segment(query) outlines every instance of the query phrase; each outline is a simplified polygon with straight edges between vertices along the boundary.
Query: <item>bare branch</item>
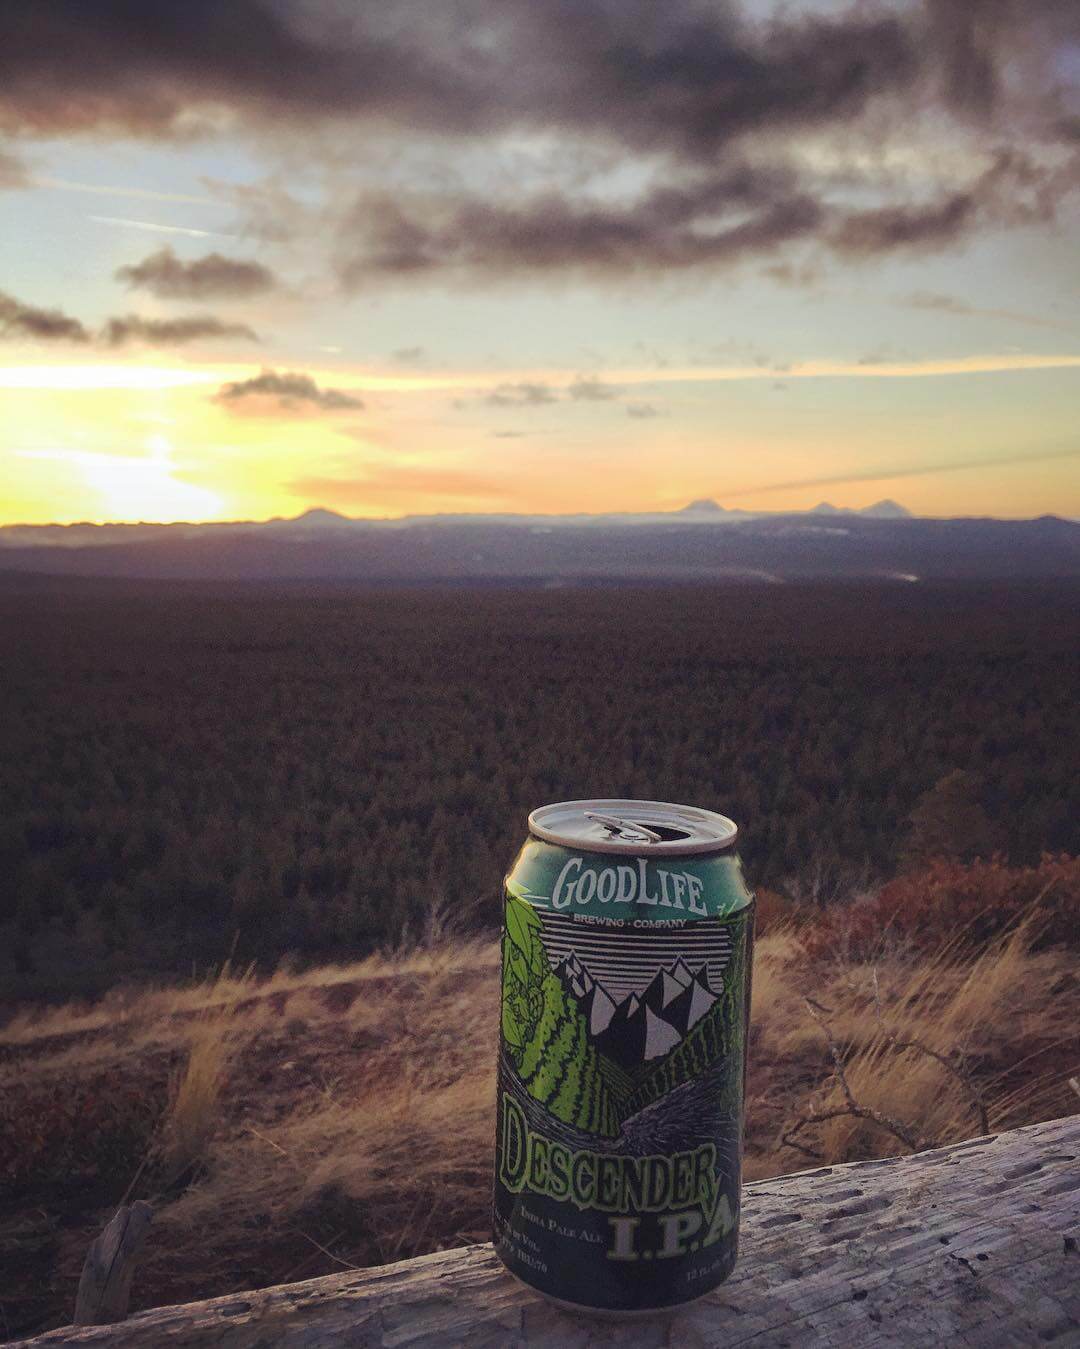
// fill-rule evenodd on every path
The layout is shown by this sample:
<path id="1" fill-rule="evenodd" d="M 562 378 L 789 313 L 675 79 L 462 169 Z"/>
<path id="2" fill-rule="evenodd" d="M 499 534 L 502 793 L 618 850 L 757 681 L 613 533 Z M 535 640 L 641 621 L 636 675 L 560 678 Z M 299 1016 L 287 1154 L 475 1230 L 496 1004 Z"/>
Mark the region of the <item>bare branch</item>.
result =
<path id="1" fill-rule="evenodd" d="M 911 1049 L 922 1053 L 935 1060 L 961 1083 L 968 1094 L 973 1111 L 978 1117 L 982 1134 L 990 1133 L 988 1113 L 983 1096 L 967 1068 L 962 1051 L 954 1050 L 955 1060 L 933 1049 L 924 1042 L 912 1036 L 901 1041 L 898 1032 L 889 1030 L 885 1025 L 877 967 L 872 969 L 872 988 L 875 1016 L 889 1045 L 898 1052 Z"/>
<path id="2" fill-rule="evenodd" d="M 990 1133 L 988 1113 L 983 1096 L 970 1074 L 961 1056 L 958 1055 L 956 1061 L 933 1049 L 922 1041 L 913 1037 L 902 1041 L 895 1032 L 888 1034 L 888 1042 L 898 1053 L 911 1049 L 923 1053 L 937 1062 L 959 1081 L 963 1085 L 969 1096 L 972 1109 L 977 1114 L 982 1134 Z"/>
<path id="3" fill-rule="evenodd" d="M 935 1145 L 929 1140 L 922 1139 L 901 1122 L 872 1107 L 862 1105 L 856 1100 L 847 1078 L 842 1053 L 832 1033 L 831 1028 L 812 999 L 804 998 L 811 1016 L 823 1031 L 833 1062 L 835 1078 L 843 1094 L 846 1104 L 843 1109 L 817 1114 L 806 1118 L 806 1124 L 815 1123 L 845 1115 L 872 1121 L 895 1137 L 913 1152 Z M 798 1124 L 795 1129 L 789 1132 L 798 1132 Z"/>

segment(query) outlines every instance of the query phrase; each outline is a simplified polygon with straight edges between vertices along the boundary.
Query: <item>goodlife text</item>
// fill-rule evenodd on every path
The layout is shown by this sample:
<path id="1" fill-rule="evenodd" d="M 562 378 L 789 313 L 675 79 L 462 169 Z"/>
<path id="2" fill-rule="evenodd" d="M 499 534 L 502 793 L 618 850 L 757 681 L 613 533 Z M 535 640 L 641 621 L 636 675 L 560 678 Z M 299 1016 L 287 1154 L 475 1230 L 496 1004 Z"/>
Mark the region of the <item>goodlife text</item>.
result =
<path id="1" fill-rule="evenodd" d="M 704 881 L 690 873 L 656 869 L 655 878 L 651 891 L 646 859 L 639 857 L 633 865 L 627 864 L 584 870 L 582 857 L 571 857 L 562 868 L 552 891 L 551 902 L 554 909 L 566 909 L 573 903 L 585 905 L 595 898 L 601 903 L 630 904 L 666 907 L 686 911 L 699 916 L 707 916 L 707 910 L 701 899 Z"/>

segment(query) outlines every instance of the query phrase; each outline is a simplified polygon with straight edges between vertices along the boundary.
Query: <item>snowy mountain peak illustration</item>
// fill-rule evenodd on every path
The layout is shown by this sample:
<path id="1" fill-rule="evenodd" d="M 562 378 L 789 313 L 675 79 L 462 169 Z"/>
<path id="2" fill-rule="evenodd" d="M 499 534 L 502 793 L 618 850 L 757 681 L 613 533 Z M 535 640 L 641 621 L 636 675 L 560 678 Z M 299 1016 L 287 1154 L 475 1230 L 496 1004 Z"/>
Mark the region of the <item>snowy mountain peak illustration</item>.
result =
<path id="1" fill-rule="evenodd" d="M 608 1027 L 616 1008 L 615 999 L 594 978 L 588 969 L 575 954 L 570 953 L 554 967 L 554 972 L 560 976 L 565 986 L 573 995 L 587 1021 L 590 1035 L 597 1036 Z"/>
<path id="2" fill-rule="evenodd" d="M 646 1005 L 644 1010 L 645 1026 L 645 1038 L 642 1058 L 647 1061 L 665 1054 L 681 1042 L 681 1036 L 675 1027 L 656 1014 Z"/>
<path id="3" fill-rule="evenodd" d="M 670 972 L 673 978 L 679 982 L 683 987 L 688 987 L 693 978 L 693 974 L 681 956 L 680 956 L 672 967 Z"/>
<path id="4" fill-rule="evenodd" d="M 673 973 L 665 970 L 662 974 L 662 992 L 661 1005 L 665 1008 L 672 1002 L 684 991 L 686 986 L 674 977 Z"/>
<path id="5" fill-rule="evenodd" d="M 609 1026 L 615 1011 L 615 1002 L 599 984 L 594 984 L 586 1001 L 582 1001 L 582 1009 L 587 1015 L 590 1036 L 597 1037 Z"/>
<path id="6" fill-rule="evenodd" d="M 693 970 L 681 956 L 670 966 L 660 968 L 640 995 L 632 991 L 620 1002 L 574 953 L 570 953 L 557 962 L 553 969 L 576 1002 L 586 1020 L 589 1035 L 603 1054 L 630 1071 L 673 1050 L 717 1002 L 719 996 L 710 985 L 706 964 Z"/>

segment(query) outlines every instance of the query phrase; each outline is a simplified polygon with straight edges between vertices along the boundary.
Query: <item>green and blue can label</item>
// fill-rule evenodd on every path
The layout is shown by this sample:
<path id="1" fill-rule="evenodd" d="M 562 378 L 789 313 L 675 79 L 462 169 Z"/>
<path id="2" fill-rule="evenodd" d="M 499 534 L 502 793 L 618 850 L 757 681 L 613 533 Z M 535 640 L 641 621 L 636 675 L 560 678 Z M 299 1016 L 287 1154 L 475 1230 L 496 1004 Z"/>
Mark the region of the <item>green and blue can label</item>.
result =
<path id="1" fill-rule="evenodd" d="M 722 815 L 668 803 L 603 800 L 562 803 L 532 813 L 529 837 L 507 878 L 503 940 L 494 1212 L 495 1251 L 516 1276 L 554 1299 L 596 1311 L 641 1313 L 679 1305 L 704 1295 L 729 1275 L 736 1257 L 753 907 L 734 848 L 735 826 Z"/>

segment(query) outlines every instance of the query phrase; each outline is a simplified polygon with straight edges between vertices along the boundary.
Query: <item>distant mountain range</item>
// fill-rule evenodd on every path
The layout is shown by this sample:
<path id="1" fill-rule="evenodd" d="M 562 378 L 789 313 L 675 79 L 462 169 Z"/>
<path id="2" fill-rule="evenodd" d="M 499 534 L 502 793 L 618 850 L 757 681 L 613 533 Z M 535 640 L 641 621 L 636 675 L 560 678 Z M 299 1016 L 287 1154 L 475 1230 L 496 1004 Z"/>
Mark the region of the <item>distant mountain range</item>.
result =
<path id="1" fill-rule="evenodd" d="M 1080 577 L 1080 523 L 1049 516 L 1025 521 L 967 517 L 944 519 L 918 518 L 890 499 L 858 511 L 823 502 L 807 513 L 752 513 L 701 500 L 672 512 L 559 516 L 499 515 L 432 515 L 378 520 L 352 519 L 325 509 L 312 509 L 294 519 L 206 524 L 88 524 L 0 527 L 0 571 L 128 578 L 404 582 L 521 582 L 552 585 L 623 580 L 734 580 L 766 582 L 835 577 L 893 580 Z"/>

